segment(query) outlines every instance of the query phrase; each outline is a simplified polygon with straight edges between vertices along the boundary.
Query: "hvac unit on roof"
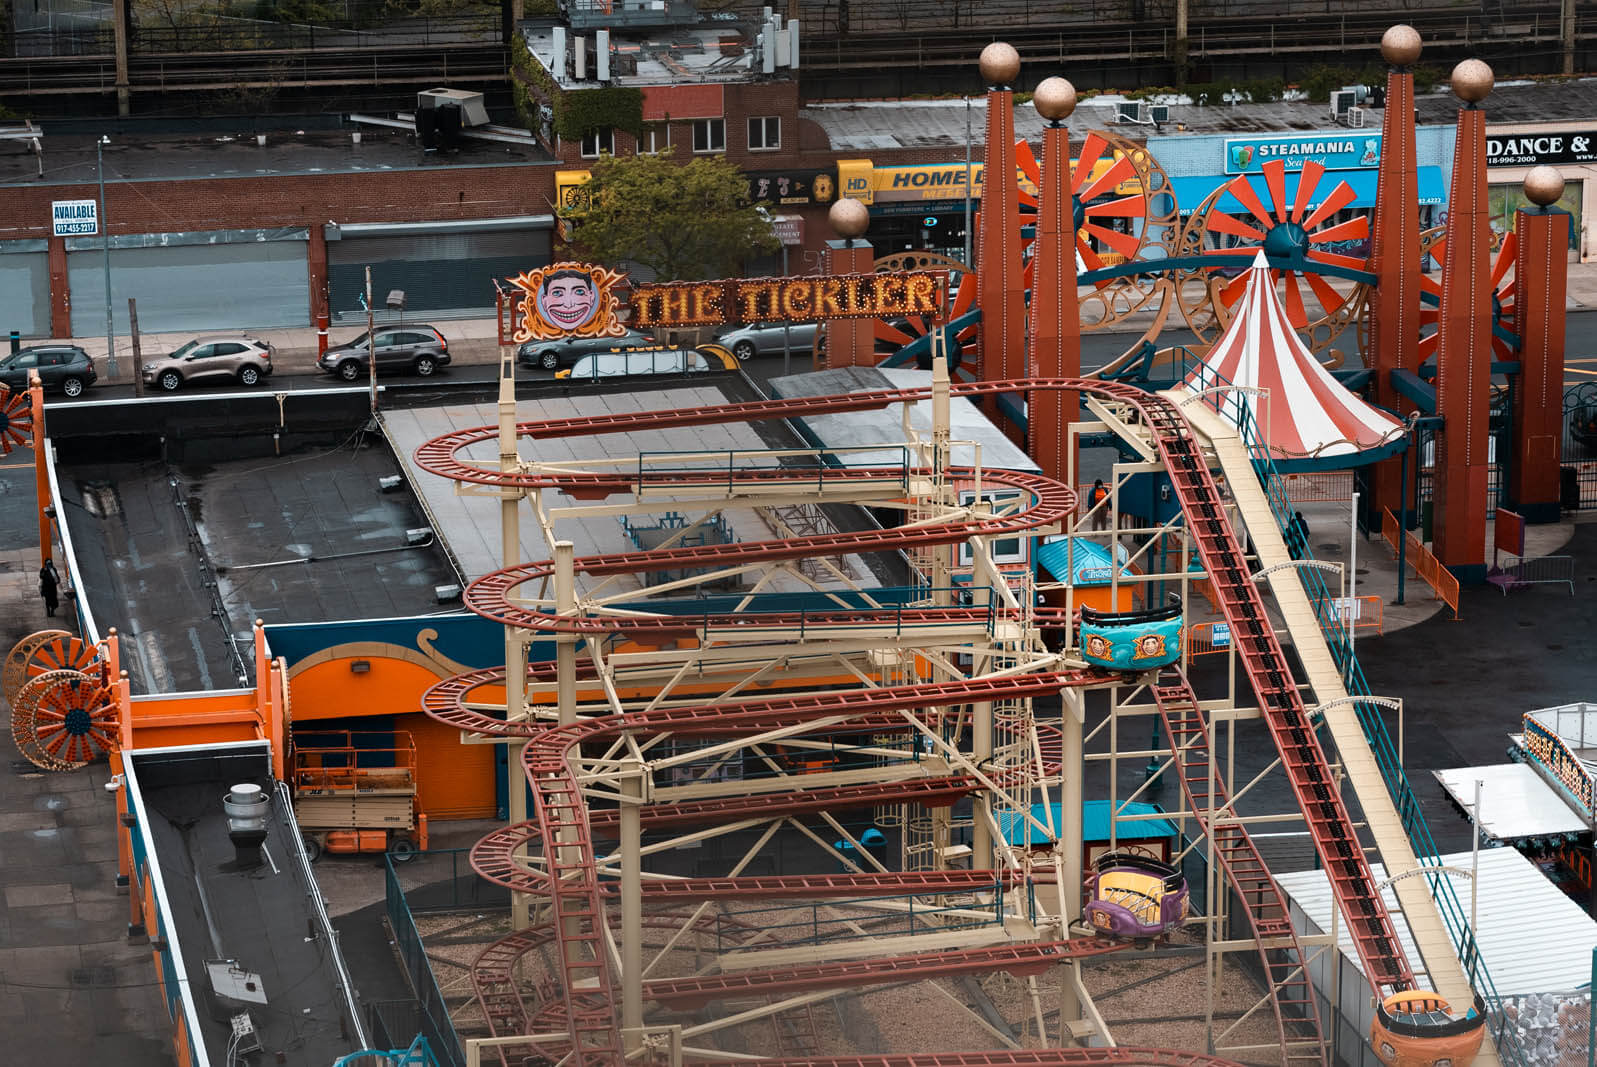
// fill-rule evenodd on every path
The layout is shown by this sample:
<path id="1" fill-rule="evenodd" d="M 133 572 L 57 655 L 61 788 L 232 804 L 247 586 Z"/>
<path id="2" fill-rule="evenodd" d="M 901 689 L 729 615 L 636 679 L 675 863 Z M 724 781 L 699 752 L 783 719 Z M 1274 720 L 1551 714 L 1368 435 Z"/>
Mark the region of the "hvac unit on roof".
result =
<path id="1" fill-rule="evenodd" d="M 1170 109 L 1169 105 L 1150 105 L 1148 109 L 1149 118 L 1156 124 L 1162 124 L 1170 121 Z"/>
<path id="2" fill-rule="evenodd" d="M 1332 91 L 1330 95 L 1330 115 L 1333 120 L 1340 121 L 1345 118 L 1349 110 L 1357 104 L 1357 93 L 1351 86 Z"/>
<path id="3" fill-rule="evenodd" d="M 1116 103 L 1116 121 L 1120 123 L 1139 123 L 1143 121 L 1142 109 L 1144 105 L 1139 101 L 1129 101 Z"/>
<path id="4" fill-rule="evenodd" d="M 1348 126 L 1356 128 L 1362 128 L 1365 124 L 1365 109 L 1360 107 L 1355 106 L 1348 109 L 1346 117 Z"/>

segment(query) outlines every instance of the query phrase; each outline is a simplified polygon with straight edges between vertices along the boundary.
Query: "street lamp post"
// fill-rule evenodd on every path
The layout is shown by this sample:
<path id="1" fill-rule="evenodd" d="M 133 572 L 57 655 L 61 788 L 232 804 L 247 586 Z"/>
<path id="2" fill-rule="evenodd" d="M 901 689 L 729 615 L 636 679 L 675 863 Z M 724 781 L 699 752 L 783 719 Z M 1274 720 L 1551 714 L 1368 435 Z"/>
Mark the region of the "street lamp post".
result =
<path id="1" fill-rule="evenodd" d="M 99 195 L 99 225 L 102 236 L 106 314 L 107 356 L 107 377 L 115 378 L 118 369 L 114 345 L 113 308 L 111 286 L 109 231 L 103 171 L 103 146 L 110 143 L 108 136 L 102 134 L 96 142 L 97 172 Z"/>

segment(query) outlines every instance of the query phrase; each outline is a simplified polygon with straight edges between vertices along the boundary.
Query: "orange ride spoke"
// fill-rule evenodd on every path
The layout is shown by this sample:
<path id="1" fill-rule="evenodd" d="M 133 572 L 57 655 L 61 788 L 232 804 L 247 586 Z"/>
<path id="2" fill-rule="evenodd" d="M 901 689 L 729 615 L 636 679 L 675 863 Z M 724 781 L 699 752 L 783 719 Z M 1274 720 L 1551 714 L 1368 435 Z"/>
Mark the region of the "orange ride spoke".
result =
<path id="1" fill-rule="evenodd" d="M 1288 319 L 1294 329 L 1301 330 L 1307 326 L 1308 320 L 1296 274 L 1292 272 L 1287 272 L 1284 278 L 1285 308 Z"/>
<path id="2" fill-rule="evenodd" d="M 1308 238 L 1311 244 L 1317 244 L 1335 241 L 1364 239 L 1370 235 L 1369 217 L 1361 215 L 1310 234 Z"/>
<path id="3" fill-rule="evenodd" d="M 1267 229 L 1273 225 L 1273 220 L 1259 199 L 1249 179 L 1245 176 L 1239 175 L 1228 183 L 1225 187 L 1230 195 L 1245 207 L 1254 217 L 1261 224 Z M 1214 212 L 1211 211 L 1210 217 L 1212 222 Z"/>
<path id="4" fill-rule="evenodd" d="M 1232 215 L 1220 212 L 1211 212 L 1207 220 L 1207 227 L 1210 231 L 1263 243 L 1265 233 Z"/>
<path id="5" fill-rule="evenodd" d="M 874 335 L 876 339 L 901 345 L 907 344 L 914 340 L 916 336 L 881 320 L 874 320 Z"/>
<path id="6" fill-rule="evenodd" d="M 1305 163 L 1300 174 L 1295 200 L 1290 215 L 1290 222 L 1300 223 L 1311 199 L 1313 191 L 1317 186 L 1325 169 L 1322 163 L 1310 160 Z"/>
<path id="7" fill-rule="evenodd" d="M 1287 222 L 1285 186 L 1285 161 L 1278 159 L 1274 159 L 1265 163 L 1262 169 L 1270 196 L 1271 203 L 1275 210 L 1275 220 L 1279 223 Z"/>
<path id="8" fill-rule="evenodd" d="M 1346 181 L 1341 181 L 1332 192 L 1303 224 L 1304 229 L 1312 231 L 1317 229 L 1323 222 L 1332 217 L 1355 199 L 1356 195 L 1351 187 Z"/>
<path id="9" fill-rule="evenodd" d="M 1141 218 L 1146 217 L 1147 204 L 1143 197 L 1136 195 L 1129 195 L 1117 199 L 1085 206 L 1083 213 L 1088 218 L 1116 217 L 1121 218 Z"/>
<path id="10" fill-rule="evenodd" d="M 1140 246 L 1140 242 L 1137 237 L 1094 224 L 1083 225 L 1082 230 L 1115 250 L 1128 260 L 1134 258 Z"/>
<path id="11" fill-rule="evenodd" d="M 1247 275 L 1244 274 L 1230 280 L 1222 285 L 1220 291 L 1221 300 L 1226 308 L 1232 308 L 1242 297 L 1246 292 Z"/>
<path id="12" fill-rule="evenodd" d="M 1341 293 L 1324 278 L 1316 274 L 1306 273 L 1305 278 L 1327 316 L 1331 315 L 1346 303 L 1347 297 Z"/>
<path id="13" fill-rule="evenodd" d="M 1497 259 L 1492 271 L 1491 282 L 1494 289 L 1498 287 L 1508 272 L 1514 265 L 1516 257 L 1517 238 L 1514 232 L 1509 232 L 1504 237 L 1501 244 Z"/>
<path id="14" fill-rule="evenodd" d="M 1306 258 L 1318 262 L 1330 265 L 1345 267 L 1356 270 L 1363 270 L 1367 268 L 1367 262 L 1364 258 L 1310 248 L 1306 254 Z"/>
<path id="15" fill-rule="evenodd" d="M 1099 134 L 1093 131 L 1084 139 L 1080 153 L 1072 175 L 1070 190 L 1072 194 L 1078 196 L 1090 177 L 1095 165 L 1102 156 L 1107 146 L 1107 141 Z"/>
<path id="16" fill-rule="evenodd" d="M 1087 189 L 1081 192 L 1078 198 L 1084 202 L 1091 201 L 1114 190 L 1123 181 L 1135 174 L 1135 167 L 1126 156 L 1119 156 L 1109 168 Z"/>

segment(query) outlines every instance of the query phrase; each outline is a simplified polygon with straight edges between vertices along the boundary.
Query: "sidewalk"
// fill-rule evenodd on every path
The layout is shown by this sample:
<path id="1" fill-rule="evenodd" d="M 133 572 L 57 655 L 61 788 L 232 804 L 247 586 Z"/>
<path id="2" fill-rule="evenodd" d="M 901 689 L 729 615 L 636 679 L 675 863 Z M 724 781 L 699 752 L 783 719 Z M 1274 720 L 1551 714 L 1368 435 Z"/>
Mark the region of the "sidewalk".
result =
<path id="1" fill-rule="evenodd" d="M 498 359 L 496 319 L 489 313 L 480 318 L 442 319 L 432 322 L 449 341 L 452 365 L 485 365 Z M 272 344 L 276 350 L 274 369 L 277 374 L 311 374 L 316 372 L 317 330 L 312 326 L 245 330 L 249 335 Z M 109 373 L 105 337 L 73 337 L 70 342 L 83 348 L 94 359 L 102 384 L 126 384 L 132 380 L 133 362 L 131 340 L 126 334 L 116 338 L 117 374 Z M 1597 310 L 1597 262 L 1569 265 L 1566 308 L 1570 312 Z M 225 327 L 199 333 L 192 331 L 141 334 L 141 349 L 144 361 L 171 351 L 194 337 L 229 332 Z M 1141 334 L 1153 320 L 1154 312 L 1146 311 L 1132 315 L 1108 333 Z M 364 332 L 364 324 L 342 324 L 329 329 L 329 345 L 341 344 Z M 1173 311 L 1165 327 L 1176 331 L 1184 327 L 1178 311 Z M 425 311 L 408 314 L 404 321 L 418 324 L 428 321 Z M 399 317 L 387 312 L 376 317 L 377 324 L 399 323 Z"/>

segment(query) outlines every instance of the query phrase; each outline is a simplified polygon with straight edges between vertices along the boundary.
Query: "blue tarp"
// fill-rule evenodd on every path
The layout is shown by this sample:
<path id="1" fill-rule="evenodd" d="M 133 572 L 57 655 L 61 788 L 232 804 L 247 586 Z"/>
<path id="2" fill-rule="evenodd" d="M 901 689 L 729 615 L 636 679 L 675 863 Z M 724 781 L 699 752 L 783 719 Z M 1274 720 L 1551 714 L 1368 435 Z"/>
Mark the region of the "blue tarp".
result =
<path id="1" fill-rule="evenodd" d="M 1177 836 L 1177 828 L 1171 821 L 1164 819 L 1126 821 L 1126 816 L 1163 814 L 1163 810 L 1153 805 L 1139 802 L 1121 802 L 1121 817 L 1115 837 L 1117 841 L 1158 839 Z M 1083 802 L 1083 840 L 1089 842 L 1107 842 L 1110 837 L 1110 802 L 1106 800 L 1088 800 Z M 1012 813 L 1000 812 L 998 822 L 1009 845 L 1023 845 L 1027 839 L 1027 822 Z M 1059 826 L 1059 805 L 1034 804 L 1031 809 L 1032 817 L 1044 825 Z M 1032 845 L 1041 845 L 1036 828 L 1031 826 L 1029 840 Z"/>
<path id="2" fill-rule="evenodd" d="M 1313 210 L 1345 180 L 1355 194 L 1347 208 L 1371 208 L 1375 204 L 1378 172 L 1374 169 L 1342 171 L 1328 171 L 1321 177 L 1308 209 Z M 1213 190 L 1233 180 L 1234 175 L 1171 177 L 1172 189 L 1183 217 L 1195 211 Z M 1443 205 L 1447 200 L 1447 191 L 1441 168 L 1436 166 L 1420 166 L 1417 171 L 1418 202 L 1422 206 Z M 1251 174 L 1248 180 L 1267 209 L 1270 205 L 1270 194 L 1263 174 Z M 1248 215 L 1247 210 L 1233 197 L 1227 194 L 1218 199 L 1217 208 L 1225 213 Z M 1289 207 L 1295 199 L 1299 176 L 1296 172 L 1285 174 L 1286 201 Z"/>

